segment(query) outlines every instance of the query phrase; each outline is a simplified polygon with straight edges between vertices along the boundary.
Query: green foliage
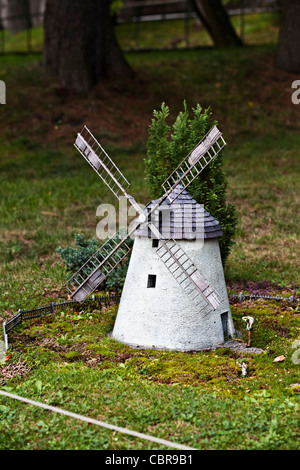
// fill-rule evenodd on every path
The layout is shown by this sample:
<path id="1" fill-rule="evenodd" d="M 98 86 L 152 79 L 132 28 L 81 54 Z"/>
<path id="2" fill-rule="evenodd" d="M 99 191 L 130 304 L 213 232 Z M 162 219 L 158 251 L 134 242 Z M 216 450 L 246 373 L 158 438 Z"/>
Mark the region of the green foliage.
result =
<path id="1" fill-rule="evenodd" d="M 120 265 L 109 275 L 106 281 L 106 285 L 108 289 L 120 289 L 123 287 L 128 269 L 129 259 Z"/>
<path id="2" fill-rule="evenodd" d="M 84 234 L 75 234 L 75 247 L 70 247 L 62 248 L 60 245 L 56 250 L 60 255 L 65 262 L 66 266 L 66 272 L 71 275 L 77 271 L 95 252 L 98 248 L 97 244 L 97 240 L 94 238 L 86 241 Z"/>
<path id="3" fill-rule="evenodd" d="M 216 122 L 212 120 L 210 109 L 203 110 L 199 103 L 193 110 L 192 119 L 184 101 L 184 110 L 179 113 L 172 127 L 168 125 L 166 121 L 169 115 L 169 108 L 163 102 L 160 110 L 153 112 L 154 118 L 149 128 L 149 137 L 147 145 L 147 159 L 145 159 L 146 179 L 151 197 L 157 199 L 163 195 L 162 183 L 197 144 Z M 237 219 L 234 205 L 226 203 L 227 178 L 222 168 L 223 161 L 221 153 L 212 161 L 194 181 L 189 187 L 188 191 L 199 204 L 203 204 L 208 212 L 219 221 L 222 227 L 224 234 L 220 241 L 220 247 L 223 262 L 225 262 L 229 254 L 233 241 Z"/>
<path id="4" fill-rule="evenodd" d="M 107 288 L 112 289 L 120 289 L 123 287 L 125 280 L 127 272 L 130 259 L 130 252 L 123 260 L 112 272 L 107 278 L 106 280 L 106 284 Z M 126 242 L 129 247 L 132 247 L 133 245 L 134 240 L 129 238 Z M 121 238 L 118 233 L 116 242 L 120 242 Z M 121 256 L 123 255 L 122 251 L 115 252 Z"/>
<path id="5" fill-rule="evenodd" d="M 80 353 L 77 351 L 70 351 L 65 354 L 66 359 L 70 361 L 75 360 L 80 358 Z"/>
<path id="6" fill-rule="evenodd" d="M 83 234 L 75 234 L 75 247 L 70 247 L 62 248 L 60 245 L 56 250 L 64 261 L 66 266 L 66 270 L 68 277 L 75 273 L 102 245 L 98 243 L 96 239 L 94 238 L 87 240 Z M 105 282 L 101 284 L 101 287 L 106 287 L 110 289 L 119 289 L 123 287 L 128 267 L 130 257 L 128 255 L 119 266 L 117 266 L 107 278 Z M 130 239 L 126 241 L 129 246 L 133 246 L 133 239 Z M 117 243 L 122 239 L 117 234 Z"/>
<path id="7" fill-rule="evenodd" d="M 113 16 L 118 14 L 123 5 L 123 0 L 112 0 L 110 6 L 110 15 Z"/>
<path id="8" fill-rule="evenodd" d="M 224 348 L 190 353 L 175 351 L 134 349 L 113 339 L 110 334 L 117 314 L 117 304 L 102 310 L 95 309 L 92 314 L 83 306 L 80 316 L 71 308 L 22 323 L 10 332 L 10 341 L 13 346 L 10 359 L 0 366 L 1 390 L 98 419 L 100 409 L 107 422 L 137 430 L 154 429 L 153 435 L 202 450 L 299 450 L 299 392 L 291 385 L 299 382 L 299 365 L 293 361 L 293 344 L 299 333 L 299 317 L 276 302 L 244 302 L 231 305 L 235 326 L 247 339 L 247 333 L 242 317 L 250 313 L 256 318 L 253 333 L 253 346 L 264 346 L 265 352 L 257 354 Z M 66 424 L 66 418 L 58 414 L 45 413 L 43 409 L 24 406 L 15 400 L 0 395 L 0 450 L 89 450 L 93 449 L 126 450 L 157 449 L 157 444 L 116 433 L 71 420 Z M 21 362 L 28 372 L 21 375 L 16 372 L 12 377 L 6 372 Z M 247 377 L 242 377 L 240 365 L 247 362 Z M 273 359 L 283 353 L 285 360 L 275 364 Z M 31 340 L 27 336 L 32 331 Z"/>

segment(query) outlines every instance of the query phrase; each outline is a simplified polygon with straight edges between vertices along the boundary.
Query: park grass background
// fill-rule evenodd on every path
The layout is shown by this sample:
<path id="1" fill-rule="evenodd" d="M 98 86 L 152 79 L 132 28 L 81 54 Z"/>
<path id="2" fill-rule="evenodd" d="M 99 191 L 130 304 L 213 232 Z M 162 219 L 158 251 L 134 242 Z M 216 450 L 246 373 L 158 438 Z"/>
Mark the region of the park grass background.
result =
<path id="1" fill-rule="evenodd" d="M 190 109 L 200 103 L 203 108 L 211 107 L 212 115 L 218 122 L 227 143 L 224 153 L 224 167 L 228 180 L 228 201 L 236 206 L 239 221 L 234 245 L 224 271 L 228 287 L 249 289 L 254 285 L 274 294 L 299 294 L 299 107 L 291 104 L 292 82 L 299 77 L 277 70 L 274 66 L 278 28 L 277 16 L 270 15 L 246 21 L 247 47 L 231 50 L 210 49 L 127 53 L 126 57 L 135 72 L 134 82 L 99 85 L 87 95 L 75 95 L 65 91 L 43 66 L 41 55 L 7 55 L 0 58 L 1 79 L 7 84 L 7 105 L 1 107 L 1 160 L 0 248 L 1 269 L 0 315 L 2 323 L 19 310 L 66 298 L 65 269 L 55 248 L 74 244 L 74 233 L 84 233 L 88 239 L 94 237 L 97 223 L 96 208 L 103 202 L 117 205 L 114 197 L 85 163 L 72 145 L 77 134 L 86 123 L 131 183 L 130 191 L 141 204 L 149 201 L 144 179 L 144 159 L 146 154 L 147 132 L 153 113 L 164 101 L 170 108 L 170 124 L 182 108 L 185 99 Z M 2 386 L 15 393 L 69 409 L 76 412 L 203 449 L 297 449 L 299 439 L 299 421 L 298 394 L 290 386 L 299 381 L 299 365 L 292 360 L 294 342 L 299 336 L 299 309 L 296 303 L 246 302 L 232 305 L 232 312 L 237 330 L 243 331 L 242 314 L 252 314 L 256 320 L 255 345 L 266 350 L 263 355 L 237 356 L 228 349 L 187 355 L 182 353 L 155 351 L 134 351 L 108 338 L 116 313 L 114 305 L 105 310 L 63 311 L 56 315 L 19 326 L 9 334 L 11 355 L 3 367 L 23 363 L 28 374 L 7 380 L 3 374 Z M 153 449 L 154 445 L 91 427 L 1 398 L 0 402 L 1 426 L 0 449 Z M 120 42 L 127 47 L 132 39 L 125 31 L 117 30 Z M 249 376 L 242 379 L 239 363 L 242 359 L 248 363 Z M 286 358 L 283 362 L 273 363 L 273 359 L 282 353 Z M 41 45 L 41 30 L 37 30 L 35 40 Z M 160 44 L 168 46 L 171 39 L 160 39 Z M 201 31 L 204 46 L 206 40 Z"/>

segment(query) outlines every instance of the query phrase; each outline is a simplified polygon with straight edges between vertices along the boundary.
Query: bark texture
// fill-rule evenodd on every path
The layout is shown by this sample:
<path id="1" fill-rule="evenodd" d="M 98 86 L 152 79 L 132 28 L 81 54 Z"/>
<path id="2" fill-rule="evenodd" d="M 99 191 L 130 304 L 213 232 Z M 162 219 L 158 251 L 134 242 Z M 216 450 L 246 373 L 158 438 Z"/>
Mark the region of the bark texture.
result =
<path id="1" fill-rule="evenodd" d="M 214 43 L 214 46 L 219 48 L 226 47 L 232 47 L 241 46 L 242 42 L 232 25 L 228 14 L 223 5 L 221 0 L 193 0 L 193 6 L 199 18 L 210 35 Z"/>
<path id="2" fill-rule="evenodd" d="M 300 50 L 299 46 L 300 42 L 300 4 L 299 0 L 286 0 L 282 2 L 282 14 L 277 54 L 275 63 L 277 68 L 284 70 L 291 73 L 300 73 Z"/>
<path id="3" fill-rule="evenodd" d="M 132 72 L 122 53 L 116 40 L 109 10 L 110 0 L 47 0 L 44 24 L 45 35 L 44 50 L 44 62 L 60 80 L 63 86 L 70 90 L 77 92 L 87 92 L 98 82 L 105 79 L 122 80 L 132 76 Z"/>

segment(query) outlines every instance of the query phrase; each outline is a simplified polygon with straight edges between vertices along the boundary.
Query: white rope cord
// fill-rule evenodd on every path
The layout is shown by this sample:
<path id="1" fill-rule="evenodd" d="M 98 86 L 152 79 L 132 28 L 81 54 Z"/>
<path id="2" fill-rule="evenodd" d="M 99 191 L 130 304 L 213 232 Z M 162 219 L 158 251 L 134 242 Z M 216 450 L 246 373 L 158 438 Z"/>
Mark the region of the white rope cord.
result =
<path id="1" fill-rule="evenodd" d="M 154 442 L 177 449 L 184 450 L 197 450 L 197 449 L 168 441 L 163 439 L 158 438 L 138 432 L 125 428 L 110 424 L 97 420 L 74 413 L 68 411 L 57 407 L 55 407 L 39 402 L 0 390 L 0 395 L 1 395 L 21 401 L 30 404 L 58 413 L 89 423 L 93 424 L 112 430 L 125 434 L 131 435 L 138 438 Z"/>

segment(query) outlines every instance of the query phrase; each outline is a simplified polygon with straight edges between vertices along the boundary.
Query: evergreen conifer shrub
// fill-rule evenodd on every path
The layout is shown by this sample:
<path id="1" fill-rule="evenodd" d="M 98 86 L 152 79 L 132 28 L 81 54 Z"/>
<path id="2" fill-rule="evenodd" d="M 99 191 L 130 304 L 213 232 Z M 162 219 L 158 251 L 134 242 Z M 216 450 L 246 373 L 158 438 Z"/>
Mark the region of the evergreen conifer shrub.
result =
<path id="1" fill-rule="evenodd" d="M 179 114 L 171 127 L 167 122 L 170 108 L 163 102 L 160 110 L 154 110 L 152 122 L 148 129 L 149 135 L 147 146 L 147 157 L 145 161 L 146 180 L 151 198 L 157 199 L 163 195 L 164 191 L 161 185 L 198 143 L 201 139 L 217 122 L 212 119 L 210 108 L 203 110 L 199 103 L 194 109 L 191 117 L 185 101 L 184 108 Z M 228 183 L 223 168 L 223 156 L 221 151 L 217 156 L 188 187 L 188 191 L 199 204 L 203 204 L 205 208 L 220 224 L 224 233 L 220 240 L 220 248 L 223 264 L 224 264 L 230 252 L 237 223 L 236 211 L 233 205 L 226 202 L 226 191 Z"/>
<path id="2" fill-rule="evenodd" d="M 75 234 L 75 246 L 71 247 L 69 246 L 65 248 L 59 246 L 56 250 L 64 261 L 65 262 L 66 272 L 67 276 L 70 277 L 94 254 L 99 247 L 96 238 L 93 238 L 87 241 L 84 234 Z"/>
<path id="3" fill-rule="evenodd" d="M 55 250 L 58 252 L 65 264 L 67 278 L 70 278 L 102 245 L 94 238 L 86 240 L 84 234 L 75 234 L 75 246 L 63 248 L 60 246 Z M 112 271 L 103 283 L 101 283 L 101 288 L 116 289 L 121 289 L 124 284 L 129 262 L 130 256 L 128 256 Z M 133 239 L 128 239 L 126 244 L 132 247 L 133 245 Z M 117 242 L 121 240 L 118 234 L 117 236 Z"/>

